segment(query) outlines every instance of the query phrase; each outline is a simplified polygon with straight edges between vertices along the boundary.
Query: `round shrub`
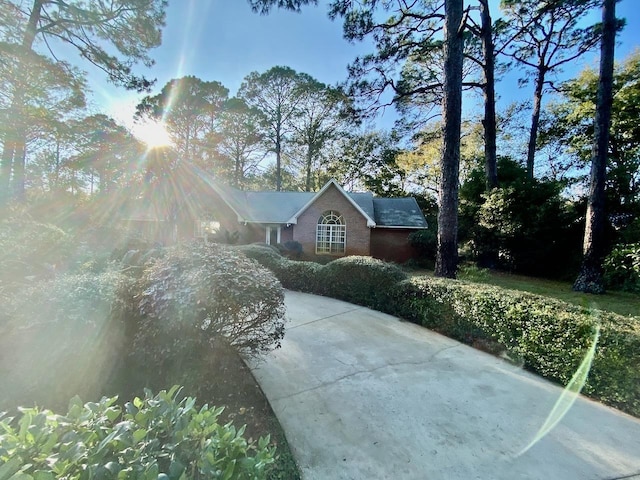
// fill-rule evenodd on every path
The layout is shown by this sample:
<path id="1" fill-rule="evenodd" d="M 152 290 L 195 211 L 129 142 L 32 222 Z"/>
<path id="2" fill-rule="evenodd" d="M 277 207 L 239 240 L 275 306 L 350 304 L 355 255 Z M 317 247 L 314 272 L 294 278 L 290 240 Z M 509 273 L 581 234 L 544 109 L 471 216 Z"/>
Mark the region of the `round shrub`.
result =
<path id="1" fill-rule="evenodd" d="M 206 406 L 197 409 L 195 398 L 178 399 L 180 388 L 174 387 L 169 392 L 163 391 L 154 396 L 148 389 L 144 399 L 136 398 L 122 408 L 116 405 L 117 397 L 105 398 L 96 403 L 83 404 L 77 396 L 72 399 L 67 414 L 63 416 L 35 408 L 22 408 L 19 417 L 0 419 L 0 467 L 2 478 L 59 478 L 78 479 L 82 478 L 121 479 L 205 479 L 222 478 L 230 480 L 253 479 L 265 479 L 270 465 L 274 462 L 275 447 L 269 446 L 269 437 L 259 439 L 258 444 L 249 443 L 243 436 L 244 428 L 236 429 L 232 424 L 220 425 L 217 420 L 223 409 Z"/>
<path id="2" fill-rule="evenodd" d="M 398 265 L 384 262 L 371 257 L 357 256 L 348 256 L 333 261 L 325 266 L 320 270 L 319 280 L 323 294 L 350 302 L 381 310 L 387 311 L 388 295 L 389 289 L 396 283 L 406 279 L 406 275 Z"/>
<path id="3" fill-rule="evenodd" d="M 242 354 L 257 355 L 278 347 L 284 334 L 284 293 L 280 283 L 271 272 L 229 247 L 216 244 L 206 245 L 199 242 L 168 248 L 164 255 L 144 271 L 135 300 L 139 321 L 132 350 L 143 358 L 143 363 L 152 365 L 156 373 L 161 373 L 163 366 L 169 368 L 176 362 L 188 362 L 215 346 L 217 341 L 231 345 Z"/>
<path id="4" fill-rule="evenodd" d="M 252 244 L 248 245 L 244 245 L 235 247 L 235 250 L 240 252 L 245 256 L 256 261 L 273 272 L 277 274 L 282 265 L 283 257 L 278 252 L 277 248 L 264 244 Z"/>

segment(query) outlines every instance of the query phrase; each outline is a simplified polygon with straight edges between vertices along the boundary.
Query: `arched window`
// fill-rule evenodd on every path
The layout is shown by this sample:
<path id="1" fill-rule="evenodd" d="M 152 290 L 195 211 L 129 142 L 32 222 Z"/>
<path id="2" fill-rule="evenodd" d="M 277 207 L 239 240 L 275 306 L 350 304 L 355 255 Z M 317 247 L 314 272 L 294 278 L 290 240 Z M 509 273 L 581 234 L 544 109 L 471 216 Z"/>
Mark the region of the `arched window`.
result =
<path id="1" fill-rule="evenodd" d="M 346 242 L 346 225 L 343 217 L 338 211 L 325 211 L 318 220 L 316 242 L 316 254 L 344 254 Z"/>

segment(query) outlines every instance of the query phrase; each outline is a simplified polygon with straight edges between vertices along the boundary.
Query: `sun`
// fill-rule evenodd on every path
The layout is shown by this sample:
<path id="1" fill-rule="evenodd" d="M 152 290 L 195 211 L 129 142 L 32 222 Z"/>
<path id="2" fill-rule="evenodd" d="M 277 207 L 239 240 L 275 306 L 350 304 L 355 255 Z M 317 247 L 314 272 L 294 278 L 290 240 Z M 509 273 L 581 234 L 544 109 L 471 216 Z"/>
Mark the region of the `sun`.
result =
<path id="1" fill-rule="evenodd" d="M 143 123 L 135 124 L 132 130 L 134 135 L 141 141 L 146 144 L 148 148 L 154 148 L 168 146 L 173 144 L 169 133 L 163 123 L 147 119 Z"/>

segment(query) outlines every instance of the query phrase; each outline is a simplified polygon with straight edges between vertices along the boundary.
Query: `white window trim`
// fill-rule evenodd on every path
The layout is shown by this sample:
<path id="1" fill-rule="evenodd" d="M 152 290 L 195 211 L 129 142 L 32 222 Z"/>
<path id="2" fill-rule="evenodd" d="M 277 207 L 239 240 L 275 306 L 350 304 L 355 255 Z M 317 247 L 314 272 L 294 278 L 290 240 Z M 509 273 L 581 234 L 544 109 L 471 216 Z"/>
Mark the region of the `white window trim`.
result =
<path id="1" fill-rule="evenodd" d="M 316 246 L 315 250 L 317 255 L 328 255 L 341 256 L 345 255 L 347 242 L 346 223 L 343 216 L 338 212 L 330 209 L 322 214 L 316 225 Z M 328 215 L 336 217 L 342 222 L 338 224 L 334 223 L 323 223 Z M 337 237 L 342 238 L 341 242 L 333 240 Z M 322 249 L 318 248 L 321 242 L 324 245 Z M 333 246 L 341 247 L 334 250 Z M 323 239 L 320 243 L 320 239 Z"/>

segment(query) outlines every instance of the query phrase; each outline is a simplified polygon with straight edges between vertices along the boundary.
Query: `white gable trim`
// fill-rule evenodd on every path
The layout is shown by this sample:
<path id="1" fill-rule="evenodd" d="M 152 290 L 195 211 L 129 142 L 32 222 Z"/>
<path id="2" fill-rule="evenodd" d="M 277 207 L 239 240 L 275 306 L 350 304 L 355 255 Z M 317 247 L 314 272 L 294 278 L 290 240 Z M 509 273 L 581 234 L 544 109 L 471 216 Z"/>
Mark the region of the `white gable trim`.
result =
<path id="1" fill-rule="evenodd" d="M 321 190 L 316 193 L 305 205 L 288 220 L 287 223 L 292 224 L 297 224 L 298 217 L 305 211 L 325 192 L 326 192 L 331 185 L 335 186 L 338 190 L 351 205 L 355 207 L 358 212 L 366 219 L 368 227 L 376 227 L 376 223 L 344 190 L 336 181 L 335 179 L 331 179 L 323 186 Z"/>

